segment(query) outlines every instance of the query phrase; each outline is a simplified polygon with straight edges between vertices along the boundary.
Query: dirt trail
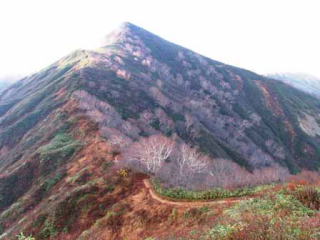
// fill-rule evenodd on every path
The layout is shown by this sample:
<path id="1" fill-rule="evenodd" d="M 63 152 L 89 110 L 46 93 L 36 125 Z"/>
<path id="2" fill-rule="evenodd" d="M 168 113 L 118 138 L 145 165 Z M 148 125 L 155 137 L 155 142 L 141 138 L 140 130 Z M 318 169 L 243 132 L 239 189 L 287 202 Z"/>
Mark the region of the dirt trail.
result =
<path id="1" fill-rule="evenodd" d="M 245 200 L 252 199 L 247 197 L 235 198 L 230 198 L 223 200 L 203 201 L 175 201 L 161 197 L 154 191 L 152 184 L 151 184 L 149 179 L 144 179 L 143 181 L 144 185 L 147 189 L 151 197 L 155 200 L 161 203 L 166 204 L 183 207 L 199 207 L 207 205 L 227 204 L 238 202 L 242 200 Z"/>

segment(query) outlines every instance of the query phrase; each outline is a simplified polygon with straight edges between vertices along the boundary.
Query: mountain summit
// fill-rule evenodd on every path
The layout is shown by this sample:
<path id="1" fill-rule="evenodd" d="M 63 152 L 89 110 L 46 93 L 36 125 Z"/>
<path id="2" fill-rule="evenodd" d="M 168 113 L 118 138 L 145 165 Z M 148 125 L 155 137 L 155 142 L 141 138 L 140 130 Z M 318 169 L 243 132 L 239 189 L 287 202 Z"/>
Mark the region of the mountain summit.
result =
<path id="1" fill-rule="evenodd" d="M 165 214 L 169 209 L 159 209 L 158 205 L 137 193 L 141 183 L 134 175 L 125 178 L 126 174 L 111 174 L 110 168 L 119 159 L 119 155 L 126 147 L 144 137 L 161 134 L 196 147 L 213 158 L 232 161 L 250 171 L 271 166 L 280 166 L 294 173 L 304 169 L 318 169 L 320 159 L 320 105 L 317 99 L 281 82 L 261 76 L 252 72 L 215 61 L 172 43 L 130 23 L 124 23 L 121 27 L 107 36 L 104 46 L 93 51 L 78 50 L 39 72 L 23 79 L 0 94 L 0 211 L 1 239 L 12 239 L 21 231 L 31 233 L 39 239 L 97 239 L 103 235 L 107 239 L 122 239 L 129 233 L 140 239 L 136 219 L 151 219 L 152 214 L 145 205 Z"/>

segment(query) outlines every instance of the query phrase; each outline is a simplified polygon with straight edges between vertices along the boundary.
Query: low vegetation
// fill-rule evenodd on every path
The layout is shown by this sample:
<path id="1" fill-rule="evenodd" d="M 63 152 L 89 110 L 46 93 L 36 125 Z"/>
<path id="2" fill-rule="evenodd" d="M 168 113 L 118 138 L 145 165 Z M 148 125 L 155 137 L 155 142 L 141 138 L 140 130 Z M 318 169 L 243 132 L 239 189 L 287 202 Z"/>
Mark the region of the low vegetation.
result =
<path id="1" fill-rule="evenodd" d="M 48 174 L 56 169 L 69 159 L 76 151 L 78 151 L 81 146 L 81 142 L 76 140 L 69 135 L 65 133 L 58 133 L 50 142 L 39 149 L 38 151 L 40 155 L 41 163 L 40 163 L 43 174 Z M 61 178 L 57 175 L 55 179 Z M 54 178 L 51 182 L 55 182 Z M 52 183 L 48 183 L 48 185 L 52 185 Z"/>
<path id="2" fill-rule="evenodd" d="M 225 211 L 223 220 L 218 224 L 213 227 L 205 234 L 205 239 L 221 239 L 225 240 L 242 239 L 252 240 L 257 239 L 318 239 L 319 235 L 319 221 L 314 222 L 315 218 L 317 218 L 317 212 L 307 207 L 301 202 L 290 194 L 284 193 L 286 191 L 278 191 L 280 192 L 270 193 L 258 198 L 242 201 Z"/>
<path id="3" fill-rule="evenodd" d="M 34 236 L 33 238 L 32 235 L 28 236 L 25 236 L 24 233 L 19 233 L 21 234 L 17 235 L 17 240 L 35 240 Z"/>
<path id="4" fill-rule="evenodd" d="M 188 190 L 181 188 L 169 188 L 163 187 L 161 183 L 153 180 L 153 186 L 156 192 L 160 195 L 174 199 L 181 200 L 195 201 L 200 200 L 212 200 L 225 198 L 229 198 L 247 196 L 272 187 L 272 185 L 259 186 L 255 187 L 247 187 L 234 189 L 216 188 L 210 190 L 196 191 Z"/>

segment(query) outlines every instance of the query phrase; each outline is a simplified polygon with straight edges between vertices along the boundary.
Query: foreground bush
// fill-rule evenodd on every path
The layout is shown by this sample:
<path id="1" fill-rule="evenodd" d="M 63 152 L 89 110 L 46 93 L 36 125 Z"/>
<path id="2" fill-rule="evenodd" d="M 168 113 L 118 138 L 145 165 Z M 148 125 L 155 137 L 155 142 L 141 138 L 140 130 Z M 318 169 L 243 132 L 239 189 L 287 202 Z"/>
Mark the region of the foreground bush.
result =
<path id="1" fill-rule="evenodd" d="M 316 188 L 311 186 L 307 186 L 296 190 L 297 191 L 292 192 L 292 195 L 297 199 L 303 204 L 307 207 L 315 210 L 319 210 L 320 208 L 320 194 L 316 189 Z"/>
<path id="2" fill-rule="evenodd" d="M 281 193 L 267 194 L 260 198 L 251 199 L 242 201 L 225 211 L 226 214 L 220 223 L 215 226 L 207 232 L 204 239 L 219 240 L 237 240 L 241 239 L 250 240 L 298 240 L 317 239 L 317 230 L 320 226 L 317 222 L 315 226 L 310 225 L 315 223 L 309 220 L 315 216 L 315 211 L 308 208 L 296 199 L 293 196 Z"/>

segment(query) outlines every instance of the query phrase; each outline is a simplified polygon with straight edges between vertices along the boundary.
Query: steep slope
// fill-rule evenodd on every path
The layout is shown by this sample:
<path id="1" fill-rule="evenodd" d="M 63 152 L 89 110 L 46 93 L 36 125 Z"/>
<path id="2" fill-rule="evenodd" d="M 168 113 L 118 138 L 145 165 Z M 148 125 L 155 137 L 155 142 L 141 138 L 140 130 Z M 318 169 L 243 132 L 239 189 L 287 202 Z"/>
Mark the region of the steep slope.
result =
<path id="1" fill-rule="evenodd" d="M 320 79 L 314 76 L 308 74 L 300 73 L 278 73 L 274 74 L 271 74 L 267 75 L 268 77 L 280 80 L 288 84 L 305 92 L 313 95 L 319 98 L 320 96 Z"/>
<path id="2" fill-rule="evenodd" d="M 318 100 L 281 82 L 212 60 L 162 39 L 134 25 L 126 23 L 107 37 L 105 46 L 93 51 L 79 50 L 55 63 L 42 71 L 23 79 L 4 91 L 0 98 L 0 222 L 3 233 L 0 239 L 11 239 L 22 230 L 33 234 L 39 239 L 75 239 L 82 234 L 79 239 L 99 239 L 86 236 L 85 229 L 98 228 L 95 224 L 98 218 L 109 228 L 104 239 L 117 239 L 125 231 L 122 224 L 129 224 L 137 218 L 139 201 L 133 198 L 141 186 L 140 177 L 130 173 L 128 177 L 118 174 L 117 166 L 112 166 L 122 148 L 141 137 L 161 133 L 196 146 L 213 157 L 233 160 L 249 169 L 259 168 L 279 163 L 294 172 L 303 168 L 318 169 L 320 157 L 319 139 L 320 135 L 320 105 Z M 114 210 L 133 214 L 126 220 L 107 215 Z M 170 215 L 170 208 L 156 210 Z M 149 209 L 145 214 L 152 218 L 153 212 Z"/>

